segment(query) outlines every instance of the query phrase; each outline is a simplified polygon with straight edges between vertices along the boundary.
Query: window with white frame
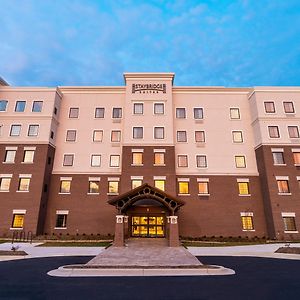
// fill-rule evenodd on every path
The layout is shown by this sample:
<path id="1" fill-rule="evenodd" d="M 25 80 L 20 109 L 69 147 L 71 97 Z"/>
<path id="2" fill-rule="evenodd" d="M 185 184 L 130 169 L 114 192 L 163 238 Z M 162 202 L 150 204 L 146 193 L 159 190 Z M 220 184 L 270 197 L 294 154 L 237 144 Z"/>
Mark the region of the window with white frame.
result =
<path id="1" fill-rule="evenodd" d="M 133 139 L 143 139 L 143 127 L 133 127 Z"/>
<path id="2" fill-rule="evenodd" d="M 279 195 L 280 194 L 290 194 L 289 181 L 288 177 L 283 177 L 285 176 L 281 177 L 277 176 L 276 178 L 278 190 Z"/>
<path id="3" fill-rule="evenodd" d="M 14 211 L 13 213 L 12 228 L 21 229 L 22 229 L 24 225 L 25 213 L 21 212 L 16 212 Z"/>
<path id="4" fill-rule="evenodd" d="M 15 161 L 16 151 L 18 150 L 14 149 L 7 149 L 5 152 L 4 162 L 7 163 L 14 163 Z"/>
<path id="5" fill-rule="evenodd" d="M 195 131 L 195 142 L 198 143 L 204 143 L 205 141 L 205 131 Z"/>
<path id="6" fill-rule="evenodd" d="M 133 114 L 142 115 L 143 113 L 144 107 L 143 103 L 134 103 L 133 106 Z"/>
<path id="7" fill-rule="evenodd" d="M 17 124 L 13 124 L 12 126 L 11 124 L 10 136 L 20 136 L 21 129 L 21 125 Z"/>
<path id="8" fill-rule="evenodd" d="M 194 119 L 199 120 L 199 119 L 203 119 L 203 108 L 194 108 L 193 111 L 194 115 Z"/>
<path id="9" fill-rule="evenodd" d="M 103 138 L 103 130 L 94 130 L 93 133 L 93 142 L 102 142 Z"/>
<path id="10" fill-rule="evenodd" d="M 78 118 L 79 116 L 79 109 L 78 107 L 76 108 L 70 108 L 69 111 L 69 118 Z"/>
<path id="11" fill-rule="evenodd" d="M 100 180 L 100 178 L 89 178 L 89 188 L 88 193 L 91 194 L 99 194 Z"/>
<path id="12" fill-rule="evenodd" d="M 298 126 L 288 126 L 288 131 L 290 139 L 291 138 L 299 138 L 299 131 Z"/>
<path id="13" fill-rule="evenodd" d="M 63 165 L 64 166 L 73 166 L 74 158 L 74 154 L 64 154 Z"/>
<path id="14" fill-rule="evenodd" d="M 243 135 L 242 131 L 232 131 L 233 144 L 234 143 L 243 143 Z"/>
<path id="15" fill-rule="evenodd" d="M 235 164 L 236 168 L 246 168 L 246 161 L 245 156 L 239 155 L 240 156 L 235 156 Z"/>
<path id="16" fill-rule="evenodd" d="M 207 168 L 207 159 L 206 155 L 196 155 L 196 162 L 197 168 Z"/>
<path id="17" fill-rule="evenodd" d="M 7 100 L 0 100 L 0 111 L 2 112 L 6 111 L 8 102 Z"/>
<path id="18" fill-rule="evenodd" d="M 300 149 L 297 151 L 293 151 L 293 156 L 294 164 L 296 165 L 300 165 Z"/>
<path id="19" fill-rule="evenodd" d="M 285 101 L 283 102 L 284 112 L 287 113 L 295 113 L 294 105 L 293 102 L 289 101 Z"/>
<path id="20" fill-rule="evenodd" d="M 189 194 L 189 182 L 184 180 L 178 179 L 178 192 L 180 195 Z"/>
<path id="21" fill-rule="evenodd" d="M 230 119 L 240 119 L 240 112 L 239 108 L 230 108 Z"/>
<path id="22" fill-rule="evenodd" d="M 154 103 L 154 114 L 164 114 L 164 103 Z"/>
<path id="23" fill-rule="evenodd" d="M 176 108 L 176 118 L 186 118 L 186 109 L 184 108 Z"/>
<path id="24" fill-rule="evenodd" d="M 199 179 L 198 177 L 197 181 L 198 187 L 198 195 L 209 195 L 209 180 L 207 179 Z"/>
<path id="25" fill-rule="evenodd" d="M 34 101 L 33 104 L 32 108 L 32 112 L 41 112 L 42 110 L 43 105 L 43 101 Z"/>
<path id="26" fill-rule="evenodd" d="M 142 179 L 132 179 L 131 182 L 131 188 L 134 189 L 142 185 L 143 181 Z"/>
<path id="27" fill-rule="evenodd" d="M 67 221 L 68 213 L 57 213 L 56 216 L 56 223 L 55 228 L 66 228 L 67 226 Z"/>
<path id="28" fill-rule="evenodd" d="M 120 142 L 121 140 L 121 131 L 119 130 L 112 130 L 111 133 L 111 142 Z"/>
<path id="29" fill-rule="evenodd" d="M 247 231 L 250 230 L 250 231 L 254 230 L 253 219 L 253 213 L 251 212 L 244 212 L 246 213 L 241 213 L 241 215 L 242 227 L 243 231 Z"/>
<path id="30" fill-rule="evenodd" d="M 154 186 L 159 189 L 163 191 L 165 191 L 165 186 L 166 180 L 164 179 L 154 179 Z"/>
<path id="31" fill-rule="evenodd" d="M 280 137 L 279 130 L 278 126 L 268 126 L 269 137 L 272 138 L 278 138 Z"/>
<path id="32" fill-rule="evenodd" d="M 122 108 L 113 108 L 112 117 L 112 118 L 117 119 L 123 118 L 122 117 Z"/>
<path id="33" fill-rule="evenodd" d="M 100 167 L 101 165 L 101 155 L 97 154 L 93 154 L 92 156 L 91 154 L 91 166 L 94 167 Z"/>
<path id="34" fill-rule="evenodd" d="M 139 166 L 143 165 L 143 152 L 137 151 L 139 152 L 132 152 L 132 165 Z"/>
<path id="35" fill-rule="evenodd" d="M 246 195 L 250 195 L 249 184 L 249 179 L 237 179 L 238 189 L 240 197 L 241 196 Z"/>
<path id="36" fill-rule="evenodd" d="M 187 142 L 187 132 L 185 131 L 177 131 L 177 142 Z"/>
<path id="37" fill-rule="evenodd" d="M 275 105 L 273 101 L 266 101 L 264 102 L 265 112 L 268 113 L 275 113 Z"/>
<path id="38" fill-rule="evenodd" d="M 96 108 L 95 109 L 95 118 L 104 118 L 105 110 L 106 109 L 102 107 L 98 107 Z"/>
<path id="39" fill-rule="evenodd" d="M 272 149 L 272 153 L 274 165 L 285 165 L 284 154 L 283 149 Z"/>
<path id="40" fill-rule="evenodd" d="M 60 183 L 60 191 L 58 192 L 66 194 L 70 193 L 71 185 L 71 183 L 72 179 L 70 178 L 61 178 Z"/>
<path id="41" fill-rule="evenodd" d="M 154 127 L 154 138 L 157 139 L 164 139 L 164 127 Z"/>
<path id="42" fill-rule="evenodd" d="M 66 141 L 76 141 L 76 130 L 67 130 L 66 137 Z"/>
<path id="43" fill-rule="evenodd" d="M 178 162 L 178 167 L 188 167 L 188 156 L 186 155 L 179 155 L 177 156 Z"/>
<path id="44" fill-rule="evenodd" d="M 35 150 L 28 149 L 26 150 L 26 149 L 24 150 L 23 163 L 33 163 L 34 155 L 35 154 Z"/>
<path id="45" fill-rule="evenodd" d="M 28 136 L 38 136 L 39 126 L 40 125 L 35 125 L 36 124 L 32 125 L 29 125 L 28 130 Z"/>
<path id="46" fill-rule="evenodd" d="M 0 190 L 1 192 L 5 191 L 3 192 L 8 192 L 10 188 L 11 179 L 12 175 L 8 174 L 7 175 L 3 174 L 2 176 L 1 174 L 0 181 Z"/>
<path id="47" fill-rule="evenodd" d="M 18 191 L 29 191 L 29 187 L 31 178 L 29 177 L 21 177 L 19 178 Z"/>
<path id="48" fill-rule="evenodd" d="M 154 165 L 158 166 L 160 165 L 164 166 L 162 165 L 165 165 L 165 153 L 163 152 L 155 152 L 154 155 Z"/>
<path id="49" fill-rule="evenodd" d="M 295 219 L 295 213 L 282 213 L 283 222 L 284 226 L 284 231 L 289 232 L 296 232 L 297 230 Z"/>
<path id="50" fill-rule="evenodd" d="M 25 110 L 26 105 L 26 101 L 17 101 L 16 104 L 15 108 L 15 112 L 24 112 Z"/>
<path id="51" fill-rule="evenodd" d="M 120 155 L 110 155 L 110 167 L 119 167 L 120 165 Z"/>
<path id="52" fill-rule="evenodd" d="M 114 179 L 110 178 L 112 179 L 109 178 L 108 183 L 108 193 L 111 194 L 118 194 L 119 190 L 119 181 L 118 179 Z"/>

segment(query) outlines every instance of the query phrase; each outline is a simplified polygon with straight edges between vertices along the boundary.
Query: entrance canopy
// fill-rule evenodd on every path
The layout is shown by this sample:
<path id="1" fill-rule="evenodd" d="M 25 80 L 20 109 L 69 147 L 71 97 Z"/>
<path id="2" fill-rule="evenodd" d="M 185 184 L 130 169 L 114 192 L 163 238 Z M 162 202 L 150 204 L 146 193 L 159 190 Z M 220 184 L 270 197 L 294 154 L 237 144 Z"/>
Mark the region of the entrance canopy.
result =
<path id="1" fill-rule="evenodd" d="M 160 203 L 169 210 L 170 214 L 174 215 L 179 208 L 185 204 L 185 202 L 167 194 L 163 191 L 157 188 L 153 187 L 146 183 L 136 188 L 114 198 L 108 201 L 108 203 L 115 206 L 119 211 L 119 213 L 124 213 L 138 201 L 145 199 L 149 199 L 154 200 Z"/>

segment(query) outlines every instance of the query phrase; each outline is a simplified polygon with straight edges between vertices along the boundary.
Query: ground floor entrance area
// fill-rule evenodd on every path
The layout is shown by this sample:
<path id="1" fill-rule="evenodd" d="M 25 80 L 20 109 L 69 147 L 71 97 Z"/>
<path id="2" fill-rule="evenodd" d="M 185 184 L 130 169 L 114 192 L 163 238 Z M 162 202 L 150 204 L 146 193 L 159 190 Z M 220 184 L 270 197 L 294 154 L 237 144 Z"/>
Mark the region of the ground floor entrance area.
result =
<path id="1" fill-rule="evenodd" d="M 130 235 L 133 237 L 165 237 L 165 217 L 162 215 L 158 216 L 152 215 L 133 215 L 135 216 L 130 216 L 129 223 L 130 221 Z"/>

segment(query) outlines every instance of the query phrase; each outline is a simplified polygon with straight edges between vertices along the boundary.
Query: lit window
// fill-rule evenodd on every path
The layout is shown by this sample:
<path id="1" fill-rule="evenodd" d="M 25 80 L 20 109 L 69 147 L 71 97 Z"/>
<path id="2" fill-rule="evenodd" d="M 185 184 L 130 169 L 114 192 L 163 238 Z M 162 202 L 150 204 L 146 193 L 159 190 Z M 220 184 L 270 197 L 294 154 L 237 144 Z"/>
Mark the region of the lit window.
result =
<path id="1" fill-rule="evenodd" d="M 109 181 L 108 184 L 108 193 L 117 194 L 119 189 L 119 182 L 117 181 Z"/>
<path id="2" fill-rule="evenodd" d="M 103 130 L 94 130 L 93 133 L 93 141 L 96 142 L 102 142 L 103 136 Z"/>
<path id="3" fill-rule="evenodd" d="M 120 165 L 120 155 L 110 155 L 110 167 L 119 167 Z"/>
<path id="4" fill-rule="evenodd" d="M 154 180 L 154 186 L 159 189 L 163 191 L 165 191 L 165 180 Z"/>
<path id="5" fill-rule="evenodd" d="M 4 162 L 7 163 L 13 163 L 15 162 L 16 150 L 6 150 Z"/>
<path id="6" fill-rule="evenodd" d="M 240 119 L 240 112 L 239 108 L 230 108 L 230 118 L 233 119 Z"/>
<path id="7" fill-rule="evenodd" d="M 188 167 L 188 156 L 186 155 L 178 155 L 178 167 Z"/>
<path id="8" fill-rule="evenodd" d="M 189 192 L 189 182 L 181 181 L 179 181 L 178 184 L 179 190 L 179 194 L 188 194 Z"/>
<path id="9" fill-rule="evenodd" d="M 177 142 L 187 142 L 187 135 L 186 131 L 177 131 Z"/>
<path id="10" fill-rule="evenodd" d="M 195 142 L 205 142 L 205 131 L 195 131 Z"/>
<path id="11" fill-rule="evenodd" d="M 186 118 L 186 112 L 185 108 L 176 108 L 176 118 Z"/>
<path id="12" fill-rule="evenodd" d="M 293 113 L 295 112 L 293 102 L 283 102 L 284 110 L 285 113 Z"/>
<path id="13" fill-rule="evenodd" d="M 74 155 L 72 154 L 66 154 L 64 155 L 63 166 L 73 166 Z"/>
<path id="14" fill-rule="evenodd" d="M 251 216 L 241 216 L 242 222 L 242 229 L 245 230 L 254 230 L 253 221 L 253 217 Z"/>
<path id="15" fill-rule="evenodd" d="M 164 114 L 164 103 L 155 103 L 154 106 L 154 114 Z"/>
<path id="16" fill-rule="evenodd" d="M 133 113 L 136 114 L 143 114 L 143 103 L 134 103 L 134 109 Z"/>
<path id="17" fill-rule="evenodd" d="M 91 158 L 91 166 L 94 167 L 100 167 L 101 165 L 101 155 L 92 155 Z"/>
<path id="18" fill-rule="evenodd" d="M 29 191 L 30 179 L 31 178 L 20 178 L 19 181 L 18 191 Z"/>
<path id="19" fill-rule="evenodd" d="M 281 165 L 285 164 L 284 157 L 284 156 L 283 152 L 272 152 L 274 165 Z"/>
<path id="20" fill-rule="evenodd" d="M 239 195 L 247 195 L 251 194 L 249 192 L 249 183 L 247 182 L 238 182 Z"/>
<path id="21" fill-rule="evenodd" d="M 0 111 L 6 111 L 8 101 L 6 100 L 0 100 Z"/>
<path id="22" fill-rule="evenodd" d="M 59 228 L 66 228 L 67 226 L 67 214 L 57 214 L 56 217 L 56 226 L 54 227 Z"/>
<path id="23" fill-rule="evenodd" d="M 155 154 L 154 152 L 154 164 L 157 165 L 165 165 L 165 153 L 156 152 Z"/>
<path id="24" fill-rule="evenodd" d="M 121 131 L 119 130 L 114 130 L 112 131 L 111 132 L 111 142 L 120 142 L 121 138 Z"/>
<path id="25" fill-rule="evenodd" d="M 78 118 L 79 114 L 79 108 L 70 108 L 69 113 L 69 118 Z"/>
<path id="26" fill-rule="evenodd" d="M 296 165 L 300 165 L 300 152 L 293 152 L 293 157 L 295 166 Z"/>
<path id="27" fill-rule="evenodd" d="M 157 139 L 164 139 L 164 127 L 154 127 L 154 138 Z"/>
<path id="28" fill-rule="evenodd" d="M 245 156 L 235 156 L 235 162 L 236 168 L 245 168 L 246 166 Z"/>
<path id="29" fill-rule="evenodd" d="M 288 180 L 277 180 L 278 192 L 283 194 L 290 193 L 289 185 Z"/>
<path id="30" fill-rule="evenodd" d="M 241 143 L 243 142 L 243 138 L 242 131 L 234 131 L 232 132 L 233 142 L 236 143 Z"/>
<path id="31" fill-rule="evenodd" d="M 203 108 L 194 108 L 194 119 L 203 119 Z"/>
<path id="32" fill-rule="evenodd" d="M 133 138 L 136 139 L 142 139 L 143 137 L 143 127 L 133 127 Z"/>
<path id="33" fill-rule="evenodd" d="M 206 168 L 207 166 L 207 160 L 206 155 L 196 155 L 196 163 L 198 168 Z"/>
<path id="34" fill-rule="evenodd" d="M 297 231 L 295 219 L 295 217 L 283 217 L 284 226 L 284 230 L 287 231 Z"/>
<path id="35" fill-rule="evenodd" d="M 66 139 L 66 141 L 76 141 L 76 130 L 67 130 Z"/>
<path id="36" fill-rule="evenodd" d="M 32 112 L 41 112 L 42 110 L 43 105 L 43 101 L 34 101 L 33 104 L 32 108 Z"/>
<path id="37" fill-rule="evenodd" d="M 291 138 L 299 138 L 299 133 L 298 126 L 288 126 L 288 131 L 290 139 Z"/>
<path id="38" fill-rule="evenodd" d="M 21 129 L 21 125 L 11 125 L 10 136 L 19 136 L 20 134 Z"/>
<path id="39" fill-rule="evenodd" d="M 275 106 L 274 102 L 268 101 L 269 102 L 264 102 L 265 110 L 266 113 L 275 113 Z"/>
<path id="40" fill-rule="evenodd" d="M 198 194 L 203 195 L 209 194 L 208 182 L 198 182 Z"/>
<path id="41" fill-rule="evenodd" d="M 35 151 L 33 150 L 25 150 L 24 153 L 23 162 L 26 163 L 33 163 L 34 155 Z"/>
<path id="42" fill-rule="evenodd" d="M 15 108 L 15 112 L 23 112 L 25 111 L 26 101 L 17 101 L 16 104 Z"/>
<path id="43" fill-rule="evenodd" d="M 278 138 L 280 137 L 279 133 L 279 129 L 278 126 L 268 126 L 269 136 L 271 138 Z"/>
<path id="44" fill-rule="evenodd" d="M 12 228 L 23 228 L 24 220 L 24 214 L 13 214 Z"/>
<path id="45" fill-rule="evenodd" d="M 143 153 L 141 152 L 133 152 L 132 155 L 132 164 L 135 165 L 142 165 L 143 163 Z"/>
<path id="46" fill-rule="evenodd" d="M 104 118 L 105 109 L 103 108 L 96 108 L 95 111 L 95 118 Z"/>
<path id="47" fill-rule="evenodd" d="M 1 177 L 0 180 L 0 191 L 9 191 L 10 186 L 11 178 L 7 177 Z"/>
<path id="48" fill-rule="evenodd" d="M 70 193 L 71 184 L 71 180 L 61 180 L 60 183 L 60 193 Z"/>
<path id="49" fill-rule="evenodd" d="M 29 125 L 28 132 L 28 136 L 38 136 L 39 126 L 40 125 Z"/>
<path id="50" fill-rule="evenodd" d="M 131 181 L 132 185 L 132 189 L 134 189 L 142 185 L 142 180 L 133 180 Z"/>
<path id="51" fill-rule="evenodd" d="M 100 183 L 99 180 L 90 180 L 89 183 L 89 193 L 94 194 L 99 194 L 99 187 Z"/>
<path id="52" fill-rule="evenodd" d="M 113 108 L 112 118 L 122 118 L 122 108 Z"/>

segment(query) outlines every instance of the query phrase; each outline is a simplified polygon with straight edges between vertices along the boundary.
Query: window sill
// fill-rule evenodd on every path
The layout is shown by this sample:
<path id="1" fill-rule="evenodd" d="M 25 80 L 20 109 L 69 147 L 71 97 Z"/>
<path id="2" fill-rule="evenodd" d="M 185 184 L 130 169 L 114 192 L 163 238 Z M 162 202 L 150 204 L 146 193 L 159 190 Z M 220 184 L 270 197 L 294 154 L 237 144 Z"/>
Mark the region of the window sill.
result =
<path id="1" fill-rule="evenodd" d="M 291 193 L 278 193 L 278 195 L 287 196 L 289 196 L 293 194 Z"/>
<path id="2" fill-rule="evenodd" d="M 5 162 L 4 160 L 3 164 L 15 164 L 15 162 Z"/>
<path id="3" fill-rule="evenodd" d="M 194 119 L 195 123 L 203 123 L 204 121 L 203 117 L 202 119 Z"/>
<path id="4" fill-rule="evenodd" d="M 162 167 L 167 165 L 165 164 L 154 164 L 153 166 L 158 167 Z"/>
<path id="5" fill-rule="evenodd" d="M 294 164 L 294 166 L 299 167 L 300 165 L 300 164 Z"/>
<path id="6" fill-rule="evenodd" d="M 99 195 L 101 193 L 87 193 L 87 195 Z"/>
<path id="7" fill-rule="evenodd" d="M 33 164 L 33 162 L 21 162 L 21 164 Z"/>
<path id="8" fill-rule="evenodd" d="M 11 227 L 10 230 L 23 230 L 23 226 L 22 228 L 17 228 Z"/>
<path id="9" fill-rule="evenodd" d="M 198 196 L 210 196 L 210 194 L 198 194 Z"/>
<path id="10" fill-rule="evenodd" d="M 252 195 L 250 194 L 239 194 L 239 196 L 244 197 L 250 197 Z"/>
<path id="11" fill-rule="evenodd" d="M 114 195 L 119 195 L 119 193 L 107 193 L 107 195 L 111 195 L 116 196 Z"/>
<path id="12" fill-rule="evenodd" d="M 189 196 L 191 195 L 187 193 L 185 194 L 178 194 L 178 196 Z"/>
<path id="13" fill-rule="evenodd" d="M 131 164 L 131 166 L 135 166 L 140 167 L 144 165 L 142 164 Z"/>
<path id="14" fill-rule="evenodd" d="M 62 195 L 68 195 L 72 193 L 68 192 L 70 193 L 65 192 L 67 193 L 60 192 L 57 194 Z"/>
<path id="15" fill-rule="evenodd" d="M 241 230 L 244 232 L 248 231 L 246 232 L 255 232 L 255 229 L 248 229 L 250 230 L 246 229 Z"/>
<path id="16" fill-rule="evenodd" d="M 274 164 L 274 166 L 286 166 L 286 164 Z"/>
<path id="17" fill-rule="evenodd" d="M 295 231 L 284 231 L 284 233 L 299 233 L 297 230 Z"/>
<path id="18" fill-rule="evenodd" d="M 121 123 L 121 120 L 123 119 L 119 118 L 113 118 L 112 121 L 114 123 Z"/>
<path id="19" fill-rule="evenodd" d="M 17 190 L 16 192 L 21 193 L 26 193 L 27 192 L 28 194 L 29 190 L 23 190 L 25 191 L 21 190 Z"/>
<path id="20" fill-rule="evenodd" d="M 0 190 L 0 192 L 9 192 L 9 190 Z"/>
<path id="21" fill-rule="evenodd" d="M 60 229 L 58 230 L 62 229 L 63 230 L 67 229 L 67 227 L 54 227 L 55 230 Z"/>

